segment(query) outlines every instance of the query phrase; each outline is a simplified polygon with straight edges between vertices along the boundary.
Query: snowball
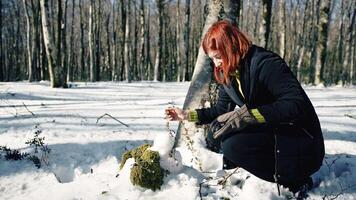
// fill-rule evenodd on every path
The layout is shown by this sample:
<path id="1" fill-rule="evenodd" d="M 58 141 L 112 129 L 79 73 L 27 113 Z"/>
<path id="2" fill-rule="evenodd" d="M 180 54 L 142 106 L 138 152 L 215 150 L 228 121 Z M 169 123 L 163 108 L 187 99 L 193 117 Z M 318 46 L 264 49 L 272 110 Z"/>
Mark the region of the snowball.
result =
<path id="1" fill-rule="evenodd" d="M 179 151 L 175 151 L 171 154 L 166 154 L 161 156 L 160 159 L 160 164 L 163 169 L 167 170 L 172 173 L 176 173 L 183 169 L 182 161 L 182 157 Z"/>
<path id="2" fill-rule="evenodd" d="M 158 151 L 161 157 L 170 153 L 173 147 L 175 141 L 175 137 L 173 135 L 169 134 L 157 134 L 157 135 L 154 140 L 153 146 L 149 149 L 153 151 Z"/>

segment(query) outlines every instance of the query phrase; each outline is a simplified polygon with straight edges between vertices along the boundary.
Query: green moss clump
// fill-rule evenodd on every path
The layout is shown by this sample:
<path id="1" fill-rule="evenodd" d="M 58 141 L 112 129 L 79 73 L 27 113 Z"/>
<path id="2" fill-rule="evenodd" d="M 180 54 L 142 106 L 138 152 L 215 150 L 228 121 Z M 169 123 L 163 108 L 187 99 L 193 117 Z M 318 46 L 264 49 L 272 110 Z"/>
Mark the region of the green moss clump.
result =
<path id="1" fill-rule="evenodd" d="M 127 159 L 132 158 L 136 159 L 135 160 L 140 157 L 141 157 L 141 154 L 142 156 L 143 152 L 145 152 L 147 148 L 151 147 L 151 145 L 149 144 L 144 144 L 139 147 L 135 149 L 133 149 L 124 153 L 122 156 L 121 160 L 120 167 L 119 166 L 120 170 L 121 170 L 125 164 L 126 163 Z"/>
<path id="2" fill-rule="evenodd" d="M 154 191 L 157 189 L 160 189 L 160 187 L 163 183 L 163 180 L 165 171 L 161 168 L 160 163 L 160 157 L 157 151 L 146 150 L 151 145 L 145 144 L 137 148 L 127 152 L 122 155 L 122 161 L 120 165 L 121 170 L 127 159 L 131 158 L 135 158 L 135 165 L 131 168 L 130 179 L 133 185 L 138 185 L 142 187 L 150 189 Z"/>

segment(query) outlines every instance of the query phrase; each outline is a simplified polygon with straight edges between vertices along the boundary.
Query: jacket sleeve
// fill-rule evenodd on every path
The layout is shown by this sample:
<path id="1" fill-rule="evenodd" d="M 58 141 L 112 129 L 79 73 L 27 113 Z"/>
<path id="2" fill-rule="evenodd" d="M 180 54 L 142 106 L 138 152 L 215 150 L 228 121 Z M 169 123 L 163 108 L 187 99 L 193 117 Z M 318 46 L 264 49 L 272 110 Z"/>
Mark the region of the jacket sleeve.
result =
<path id="1" fill-rule="evenodd" d="M 262 105 L 257 108 L 258 110 L 263 116 L 268 124 L 273 124 L 285 122 L 290 122 L 297 121 L 304 118 L 306 114 L 308 97 L 306 95 L 303 89 L 298 81 L 294 76 L 290 70 L 290 69 L 282 59 L 278 58 L 258 63 L 262 66 L 259 66 L 261 70 L 258 75 L 258 80 L 259 84 L 263 84 L 264 87 L 271 93 L 274 98 L 274 102 L 266 105 Z"/>
<path id="2" fill-rule="evenodd" d="M 227 93 L 222 85 L 221 84 L 218 88 L 218 98 L 217 103 L 213 106 L 209 108 L 196 109 L 197 115 L 198 117 L 197 124 L 206 124 L 211 123 L 214 119 L 220 115 L 228 112 L 233 110 L 237 106 L 236 105 L 231 99 Z"/>

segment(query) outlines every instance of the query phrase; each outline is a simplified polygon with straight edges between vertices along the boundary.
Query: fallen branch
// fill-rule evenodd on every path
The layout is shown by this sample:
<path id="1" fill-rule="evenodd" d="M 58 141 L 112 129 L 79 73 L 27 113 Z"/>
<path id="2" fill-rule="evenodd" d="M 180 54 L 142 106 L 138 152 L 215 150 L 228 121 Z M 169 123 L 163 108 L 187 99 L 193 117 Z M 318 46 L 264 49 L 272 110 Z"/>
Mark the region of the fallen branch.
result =
<path id="1" fill-rule="evenodd" d="M 27 108 L 27 107 L 24 102 L 22 102 L 24 107 L 25 107 L 28 112 L 31 113 L 32 116 L 35 116 L 35 114 Z"/>
<path id="2" fill-rule="evenodd" d="M 344 116 L 354 119 L 356 119 L 356 116 L 355 116 L 348 114 L 344 114 Z"/>
<path id="3" fill-rule="evenodd" d="M 341 191 L 337 194 L 332 197 L 331 194 L 327 195 L 325 195 L 321 198 L 324 200 L 334 200 L 338 198 L 338 197 L 342 195 L 348 190 L 353 189 L 356 185 L 356 184 L 350 185 L 347 187 L 343 187 L 339 182 L 340 188 Z"/>
<path id="4" fill-rule="evenodd" d="M 217 186 L 222 185 L 224 189 L 224 187 L 229 177 L 230 178 L 233 174 L 237 173 L 237 171 L 241 168 L 237 167 L 234 171 L 225 175 L 221 177 L 215 178 L 210 177 L 207 179 L 206 179 L 199 183 L 199 195 L 201 200 L 203 199 L 202 194 L 202 190 L 201 192 L 203 185 L 203 184 L 207 183 L 208 188 L 210 186 Z M 209 184 L 210 181 L 216 181 L 214 180 L 218 180 L 217 184 Z M 222 180 L 219 180 L 220 179 Z"/>
<path id="5" fill-rule="evenodd" d="M 97 119 L 96 124 L 100 121 L 99 120 L 105 116 L 107 116 L 113 119 L 123 125 L 127 127 L 130 127 L 128 125 L 122 122 L 116 118 L 107 113 L 104 114 Z"/>

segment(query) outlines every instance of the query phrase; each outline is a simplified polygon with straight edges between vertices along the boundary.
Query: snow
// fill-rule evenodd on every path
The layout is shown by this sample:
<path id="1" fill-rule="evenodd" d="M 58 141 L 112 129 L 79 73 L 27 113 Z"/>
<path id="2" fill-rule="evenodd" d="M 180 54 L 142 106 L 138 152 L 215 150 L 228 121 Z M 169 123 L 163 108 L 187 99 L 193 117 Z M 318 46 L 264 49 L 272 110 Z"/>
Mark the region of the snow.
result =
<path id="1" fill-rule="evenodd" d="M 182 106 L 189 83 L 170 83 L 148 82 L 124 83 L 101 82 L 95 83 L 74 83 L 72 88 L 64 89 L 51 89 L 48 82 L 33 83 L 20 82 L 0 83 L 0 145 L 31 153 L 31 149 L 25 142 L 33 137 L 35 131 L 42 131 L 40 136 L 45 137 L 45 142 L 51 150 L 47 164 L 38 169 L 30 160 L 12 161 L 0 160 L 0 199 L 150 199 L 201 199 L 220 199 L 226 197 L 233 199 L 284 199 L 292 194 L 287 189 L 281 188 L 282 195 L 278 196 L 276 185 L 257 178 L 242 169 L 234 170 L 222 170 L 222 155 L 204 149 L 205 143 L 203 133 L 190 134 L 191 146 L 182 145 L 170 156 L 169 150 L 173 144 L 169 129 L 176 130 L 179 124 L 171 121 L 168 128 L 164 115 L 164 109 L 169 106 Z M 337 199 L 356 199 L 356 119 L 347 116 L 356 116 L 356 88 L 335 86 L 327 88 L 321 87 L 304 86 L 318 114 L 324 135 L 326 148 L 326 157 L 322 168 L 312 176 L 318 186 L 309 193 L 311 199 L 331 199 L 337 196 Z M 161 190 L 155 192 L 131 185 L 129 178 L 130 167 L 134 161 L 129 159 L 123 169 L 119 171 L 120 156 L 126 151 L 137 147 L 145 143 L 153 144 L 152 148 L 158 150 L 162 158 L 160 163 L 172 172 L 165 177 Z M 127 127 L 119 122 L 129 125 Z M 225 184 L 221 185 L 222 180 Z"/>

